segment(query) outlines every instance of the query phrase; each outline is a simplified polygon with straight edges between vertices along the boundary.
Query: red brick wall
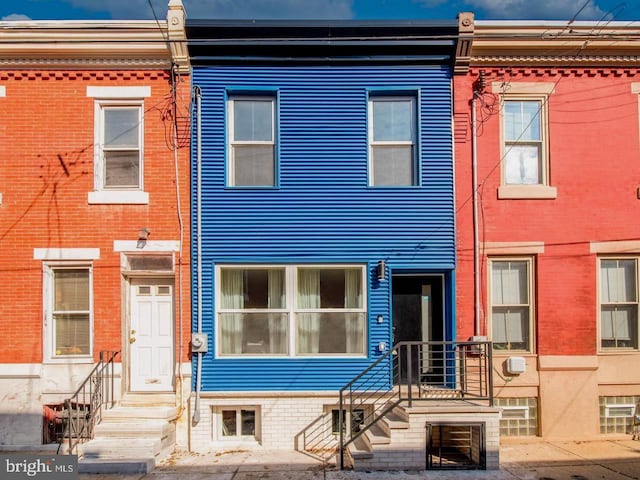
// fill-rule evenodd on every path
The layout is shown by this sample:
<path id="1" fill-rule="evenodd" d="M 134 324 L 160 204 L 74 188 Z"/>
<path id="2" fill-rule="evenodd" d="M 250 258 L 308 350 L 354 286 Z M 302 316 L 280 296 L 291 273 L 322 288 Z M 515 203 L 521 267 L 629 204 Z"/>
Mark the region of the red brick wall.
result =
<path id="1" fill-rule="evenodd" d="M 483 95 L 484 108 L 478 112 L 478 177 L 480 188 L 480 242 L 514 242 L 541 241 L 545 243 L 544 253 L 537 256 L 536 303 L 536 331 L 537 353 L 549 355 L 593 355 L 597 349 L 597 313 L 596 256 L 590 253 L 590 241 L 640 239 L 640 203 L 637 192 L 640 182 L 638 95 L 631 92 L 631 82 L 640 82 L 640 70 L 605 70 L 573 69 L 562 72 L 554 69 L 520 69 L 514 70 L 486 69 L 487 93 Z M 491 82 L 555 82 L 555 92 L 549 96 L 549 133 L 550 185 L 557 187 L 557 198 L 550 200 L 508 200 L 496 198 L 500 181 L 500 140 L 497 95 L 491 94 Z M 472 83 L 478 76 L 478 70 L 472 70 L 468 75 L 455 78 L 456 160 L 458 248 L 457 298 L 458 336 L 464 340 L 473 334 L 473 256 L 471 156 L 471 111 Z M 482 311 L 487 309 L 487 262 L 482 259 Z M 484 312 L 481 333 L 486 334 Z"/>
<path id="2" fill-rule="evenodd" d="M 165 141 L 170 135 L 171 86 L 168 73 L 159 71 L 73 71 L 2 71 L 0 75 L 0 85 L 6 86 L 6 97 L 0 99 L 0 190 L 3 197 L 0 209 L 0 271 L 3 287 L 0 291 L 0 363 L 42 362 L 43 310 L 42 261 L 33 259 L 34 248 L 100 248 L 100 259 L 94 262 L 94 351 L 121 349 L 121 293 L 120 254 L 113 250 L 113 240 L 136 240 L 139 227 L 147 227 L 151 232 L 150 240 L 176 240 L 180 238 L 176 197 L 176 176 L 174 170 L 174 154 Z M 87 201 L 88 192 L 93 191 L 94 98 L 87 97 L 86 86 L 124 86 L 151 86 L 151 96 L 145 99 L 144 160 L 144 188 L 150 196 L 149 205 L 90 205 Z M 188 132 L 183 132 L 183 142 L 179 154 L 179 184 L 184 227 L 182 311 L 184 359 L 187 359 L 190 326 L 189 283 L 189 174 Z M 179 89 L 179 115 L 188 115 L 190 89 L 188 77 L 184 77 Z M 180 317 L 176 294 L 176 324 Z"/>

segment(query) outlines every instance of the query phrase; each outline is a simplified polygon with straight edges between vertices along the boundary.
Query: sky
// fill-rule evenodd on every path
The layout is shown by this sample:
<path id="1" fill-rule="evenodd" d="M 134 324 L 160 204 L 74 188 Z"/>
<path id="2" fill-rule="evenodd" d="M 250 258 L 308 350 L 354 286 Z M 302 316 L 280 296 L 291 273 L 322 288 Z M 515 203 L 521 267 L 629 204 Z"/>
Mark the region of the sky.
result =
<path id="1" fill-rule="evenodd" d="M 230 19 L 313 19 L 322 20 L 345 19 L 363 20 L 376 19 L 436 19 L 453 20 L 460 11 L 473 11 L 477 19 L 544 20 L 570 20 L 575 17 L 579 20 L 611 20 L 628 21 L 640 19 L 640 1 L 635 0 L 412 0 L 183 0 L 189 18 Z M 153 10 L 159 19 L 165 19 L 168 0 L 0 0 L 0 20 L 82 20 L 121 19 L 154 19 Z"/>

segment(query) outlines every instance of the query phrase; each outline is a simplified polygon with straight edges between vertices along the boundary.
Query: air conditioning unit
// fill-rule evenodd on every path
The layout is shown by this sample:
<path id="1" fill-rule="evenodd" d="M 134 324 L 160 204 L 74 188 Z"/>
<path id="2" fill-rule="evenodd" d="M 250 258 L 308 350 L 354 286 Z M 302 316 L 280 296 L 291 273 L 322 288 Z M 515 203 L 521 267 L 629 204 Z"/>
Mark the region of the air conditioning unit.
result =
<path id="1" fill-rule="evenodd" d="M 521 357 L 508 357 L 506 364 L 506 369 L 509 374 L 516 375 L 523 374 L 526 370 L 526 363 L 525 358 Z"/>

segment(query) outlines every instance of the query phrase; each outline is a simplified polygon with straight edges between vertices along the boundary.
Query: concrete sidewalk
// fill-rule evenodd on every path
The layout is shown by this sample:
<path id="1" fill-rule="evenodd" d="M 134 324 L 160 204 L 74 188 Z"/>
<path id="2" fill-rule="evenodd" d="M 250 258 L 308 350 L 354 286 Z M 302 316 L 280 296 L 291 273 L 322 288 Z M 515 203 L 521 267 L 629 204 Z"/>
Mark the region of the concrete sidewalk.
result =
<path id="1" fill-rule="evenodd" d="M 254 450 L 250 451 L 234 450 L 214 452 L 206 454 L 183 452 L 177 452 L 148 474 L 126 475 L 100 475 L 80 474 L 80 480 L 246 480 L 269 479 L 300 480 L 376 480 L 380 479 L 413 480 L 422 478 L 463 479 L 532 480 L 640 480 L 640 441 L 623 440 L 572 442 L 551 442 L 535 441 L 527 443 L 508 443 L 500 447 L 501 467 L 500 471 L 449 471 L 365 472 L 339 471 L 334 465 L 324 466 L 316 460 L 299 452 L 290 451 Z"/>

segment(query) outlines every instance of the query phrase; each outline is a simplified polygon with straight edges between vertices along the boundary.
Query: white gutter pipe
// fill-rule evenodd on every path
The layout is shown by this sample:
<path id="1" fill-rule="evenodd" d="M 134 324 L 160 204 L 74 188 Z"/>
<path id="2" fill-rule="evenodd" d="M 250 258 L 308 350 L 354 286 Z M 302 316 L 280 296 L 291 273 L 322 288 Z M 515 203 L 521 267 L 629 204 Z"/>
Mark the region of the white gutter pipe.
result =
<path id="1" fill-rule="evenodd" d="M 201 234 L 202 230 L 201 205 L 201 156 L 202 152 L 201 131 L 201 99 L 202 95 L 201 90 L 198 86 L 194 86 L 194 92 L 196 99 L 196 232 L 197 278 L 197 301 L 196 305 L 197 327 L 197 333 L 202 333 L 202 244 Z M 193 425 L 199 424 L 200 419 L 200 393 L 202 381 L 201 377 L 202 367 L 202 352 L 197 352 L 197 359 L 196 382 L 194 410 L 192 421 Z"/>

